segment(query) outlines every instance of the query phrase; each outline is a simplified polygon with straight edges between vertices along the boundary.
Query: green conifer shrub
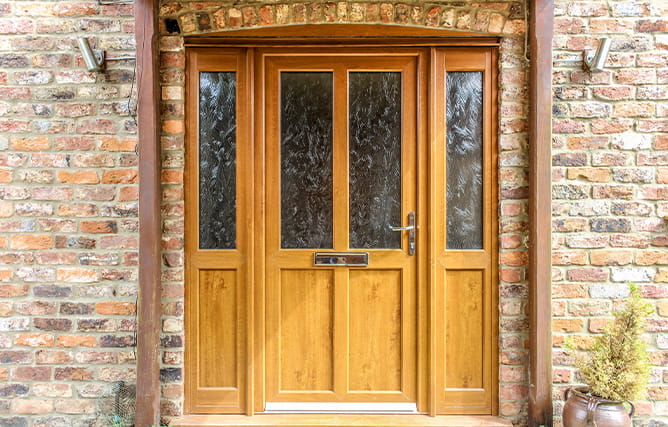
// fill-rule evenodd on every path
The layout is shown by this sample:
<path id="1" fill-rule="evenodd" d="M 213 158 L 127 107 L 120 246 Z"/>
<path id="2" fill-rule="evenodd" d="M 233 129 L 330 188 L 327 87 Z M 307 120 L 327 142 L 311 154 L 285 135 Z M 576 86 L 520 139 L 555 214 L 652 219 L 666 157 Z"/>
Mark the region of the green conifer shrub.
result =
<path id="1" fill-rule="evenodd" d="M 650 372 L 649 356 L 643 336 L 645 329 L 647 318 L 653 311 L 652 305 L 643 300 L 636 286 L 631 285 L 631 292 L 621 309 L 613 311 L 614 319 L 606 328 L 603 334 L 596 337 L 590 349 L 576 358 L 576 365 L 583 377 L 585 383 L 589 385 L 592 394 L 605 399 L 620 401 L 630 401 L 643 398 L 645 394 Z"/>

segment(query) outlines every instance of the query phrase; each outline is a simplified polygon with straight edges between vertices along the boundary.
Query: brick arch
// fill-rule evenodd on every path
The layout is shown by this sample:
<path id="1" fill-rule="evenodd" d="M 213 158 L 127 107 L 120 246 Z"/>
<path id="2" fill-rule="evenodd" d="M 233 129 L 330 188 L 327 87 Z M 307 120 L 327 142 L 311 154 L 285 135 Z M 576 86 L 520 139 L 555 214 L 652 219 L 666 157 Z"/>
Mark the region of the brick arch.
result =
<path id="1" fill-rule="evenodd" d="M 493 35 L 510 36 L 524 33 L 526 25 L 525 19 L 516 18 L 513 3 L 460 2 L 455 4 L 410 4 L 399 2 L 340 2 L 299 2 L 287 4 L 261 3 L 246 6 L 228 5 L 221 7 L 218 2 L 194 3 L 170 2 L 161 6 L 161 17 L 164 23 L 171 19 L 171 25 L 165 25 L 166 32 L 179 32 L 182 36 L 203 35 L 211 33 L 238 29 L 316 23 L 380 24 L 422 27 L 437 29 L 458 30 L 464 32 L 471 31 Z M 174 21 L 178 22 L 178 30 L 173 26 Z"/>

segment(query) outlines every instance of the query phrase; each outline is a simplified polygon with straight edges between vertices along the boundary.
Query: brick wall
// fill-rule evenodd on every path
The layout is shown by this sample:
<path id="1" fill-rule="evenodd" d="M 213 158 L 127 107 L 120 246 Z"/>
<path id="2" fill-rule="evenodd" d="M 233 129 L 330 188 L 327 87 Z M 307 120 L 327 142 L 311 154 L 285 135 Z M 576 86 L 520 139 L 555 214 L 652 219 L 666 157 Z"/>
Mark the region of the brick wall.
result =
<path id="1" fill-rule="evenodd" d="M 605 325 L 617 298 L 628 294 L 628 281 L 637 283 L 645 297 L 655 304 L 656 311 L 649 323 L 648 340 L 653 368 L 648 400 L 636 404 L 640 425 L 663 425 L 668 422 L 668 229 L 668 121 L 668 3 L 649 1 L 571 2 L 557 1 L 555 7 L 555 37 L 553 45 L 555 58 L 577 57 L 584 48 L 596 48 L 600 37 L 612 38 L 612 48 L 606 71 L 589 74 L 577 68 L 556 64 L 554 75 L 553 172 L 553 328 L 555 397 L 560 398 L 566 385 L 579 382 L 563 350 L 565 338 L 570 336 L 579 347 L 586 348 L 594 335 Z M 560 415 L 562 402 L 556 402 L 555 413 Z"/>
<path id="2" fill-rule="evenodd" d="M 0 2 L 0 297 L 0 425 L 70 426 L 87 425 L 99 416 L 101 425 L 109 425 L 100 414 L 108 411 L 114 380 L 134 380 L 134 345 L 138 235 L 135 136 L 135 121 L 129 114 L 135 103 L 129 103 L 133 78 L 133 61 L 112 63 L 105 74 L 87 73 L 75 41 L 78 36 L 88 36 L 92 44 L 113 56 L 134 54 L 132 6 L 100 6 L 95 2 L 30 2 Z"/>
<path id="3" fill-rule="evenodd" d="M 134 102 L 127 103 L 132 91 L 133 61 L 111 63 L 105 74 L 87 73 L 74 40 L 83 34 L 111 56 L 134 54 L 132 6 L 103 6 L 93 1 L 0 2 L 0 316 L 0 425 L 79 425 L 96 420 L 103 425 L 114 380 L 134 378 L 133 332 L 135 328 L 137 224 Z M 668 409 L 668 284 L 667 233 L 664 219 L 668 214 L 667 44 L 665 2 L 612 1 L 556 2 L 554 57 L 577 57 L 584 47 L 595 47 L 601 35 L 614 38 L 608 71 L 589 75 L 575 67 L 557 66 L 554 75 L 554 240 L 553 263 L 555 397 L 560 397 L 565 385 L 578 382 L 562 347 L 568 334 L 584 347 L 604 323 L 617 296 L 625 294 L 627 280 L 636 281 L 657 306 L 648 337 L 655 366 L 649 400 L 638 405 L 642 424 L 667 422 Z M 163 182 L 163 260 L 162 411 L 167 418 L 182 412 L 183 322 L 183 208 L 184 54 L 182 36 L 234 28 L 309 22 L 376 22 L 485 31 L 502 36 L 500 63 L 499 191 L 500 203 L 500 413 L 520 426 L 525 422 L 527 387 L 526 248 L 527 204 L 526 65 L 523 59 L 524 10 L 522 2 L 338 3 L 331 2 L 241 3 L 166 1 L 161 8 L 161 50 Z"/>

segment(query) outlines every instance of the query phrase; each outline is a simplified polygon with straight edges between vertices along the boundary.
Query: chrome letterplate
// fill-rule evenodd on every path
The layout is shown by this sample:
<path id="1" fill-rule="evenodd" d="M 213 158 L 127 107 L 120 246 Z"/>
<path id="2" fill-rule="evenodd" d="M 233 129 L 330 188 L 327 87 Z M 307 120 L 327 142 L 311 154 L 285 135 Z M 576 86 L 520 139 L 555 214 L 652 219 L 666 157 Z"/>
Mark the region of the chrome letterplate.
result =
<path id="1" fill-rule="evenodd" d="M 314 265 L 319 266 L 368 266 L 369 253 L 365 252 L 335 253 L 333 252 L 314 252 Z"/>

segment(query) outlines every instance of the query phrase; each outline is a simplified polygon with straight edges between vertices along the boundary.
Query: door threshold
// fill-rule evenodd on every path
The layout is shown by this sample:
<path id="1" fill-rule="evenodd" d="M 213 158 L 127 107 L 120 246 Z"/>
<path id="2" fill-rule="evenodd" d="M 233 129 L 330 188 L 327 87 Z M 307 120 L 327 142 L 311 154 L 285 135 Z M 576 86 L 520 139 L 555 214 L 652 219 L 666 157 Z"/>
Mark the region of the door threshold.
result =
<path id="1" fill-rule="evenodd" d="M 293 413 L 355 413 L 380 414 L 378 413 L 391 414 L 418 414 L 416 403 L 404 402 L 266 402 L 264 414 Z"/>
<path id="2" fill-rule="evenodd" d="M 254 416 L 234 415 L 187 415 L 172 419 L 170 426 L 182 427 L 199 426 L 266 427 L 304 427 L 315 426 L 338 427 L 443 427 L 512 427 L 512 423 L 508 420 L 493 416 L 465 415 L 446 415 L 436 416 L 403 414 L 397 415 L 365 414 L 259 414 Z"/>

